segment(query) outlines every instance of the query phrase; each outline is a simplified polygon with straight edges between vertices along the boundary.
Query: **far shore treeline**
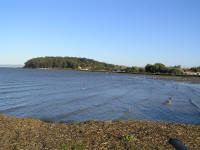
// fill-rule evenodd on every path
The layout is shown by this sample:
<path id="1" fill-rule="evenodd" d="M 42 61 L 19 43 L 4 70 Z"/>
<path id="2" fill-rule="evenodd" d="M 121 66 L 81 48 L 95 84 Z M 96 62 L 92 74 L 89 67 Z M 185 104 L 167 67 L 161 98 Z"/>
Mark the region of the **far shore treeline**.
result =
<path id="1" fill-rule="evenodd" d="M 101 62 L 96 61 L 92 59 L 83 58 L 71 57 L 37 57 L 39 58 L 34 58 L 27 61 L 25 64 L 24 68 L 38 68 L 45 69 L 43 68 L 50 69 L 65 69 L 82 70 L 103 70 L 110 71 L 115 69 L 116 67 L 116 65 L 109 64 Z"/>
<path id="2" fill-rule="evenodd" d="M 200 71 L 200 67 L 186 68 L 181 68 L 181 66 L 172 66 L 168 67 L 161 63 L 149 64 L 148 64 L 144 67 L 139 67 L 135 66 L 131 67 L 121 66 L 117 65 L 109 64 L 102 62 L 96 61 L 92 59 L 83 58 L 71 57 L 37 57 L 39 58 L 34 58 L 27 61 L 25 64 L 24 68 L 41 69 L 66 69 L 75 70 L 96 71 L 103 71 L 116 72 L 135 73 L 139 73 L 144 74 L 142 73 L 149 74 L 147 73 L 154 74 L 162 74 L 183 75 L 200 75 L 199 73 Z"/>

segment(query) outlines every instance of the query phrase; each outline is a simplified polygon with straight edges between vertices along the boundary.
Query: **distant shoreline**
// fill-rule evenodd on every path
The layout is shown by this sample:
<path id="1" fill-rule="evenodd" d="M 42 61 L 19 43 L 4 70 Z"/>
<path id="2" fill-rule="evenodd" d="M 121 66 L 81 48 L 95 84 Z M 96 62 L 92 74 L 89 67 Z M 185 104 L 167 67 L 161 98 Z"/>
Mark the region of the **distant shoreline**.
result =
<path id="1" fill-rule="evenodd" d="M 150 79 L 165 80 L 177 81 L 182 82 L 186 82 L 200 84 L 200 76 L 190 75 L 172 75 L 156 74 L 142 74 L 144 75 L 140 74 L 143 76 L 149 77 Z"/>
<path id="2" fill-rule="evenodd" d="M 90 72 L 97 72 L 108 73 L 125 74 L 141 76 L 144 76 L 150 79 L 167 80 L 178 81 L 183 82 L 198 83 L 199 85 L 200 81 L 200 75 L 180 75 L 166 74 L 162 74 L 154 73 L 156 74 L 148 73 L 135 73 L 119 72 L 115 72 L 103 70 L 82 70 L 67 68 L 66 69 L 60 68 L 22 68 L 24 69 L 28 69 L 45 70 L 54 70 L 73 71 Z"/>
<path id="3" fill-rule="evenodd" d="M 47 56 L 45 57 L 41 57 L 33 58 L 25 62 L 24 68 L 37 68 L 47 70 L 55 69 L 60 70 L 77 70 L 81 71 L 102 72 L 106 72 L 121 73 L 142 74 L 159 75 L 180 76 L 195 75 L 200 76 L 200 67 L 186 68 L 181 68 L 181 66 L 180 65 L 176 66 L 166 66 L 162 63 L 148 64 L 144 67 L 140 67 L 134 66 L 131 67 L 120 65 L 109 64 L 104 62 L 100 62 L 92 59 L 76 57 L 52 57 Z"/>
<path id="4" fill-rule="evenodd" d="M 163 73 L 145 73 L 147 72 L 143 73 L 136 73 L 120 72 L 115 71 L 99 70 L 83 70 L 68 68 L 29 68 L 17 67 L 20 68 L 27 69 L 31 69 L 35 70 L 33 69 L 40 70 L 66 70 L 77 71 L 92 72 L 101 72 L 116 73 L 130 74 L 139 75 L 148 75 L 163 76 L 170 76 L 185 77 L 200 77 L 200 75 L 187 75 L 185 74 L 181 75 L 169 74 L 165 73 L 167 74 Z M 7 68 L 9 68 L 8 66 Z"/>
<path id="5" fill-rule="evenodd" d="M 0 67 L 1 68 L 7 68 L 18 69 L 16 68 L 22 69 L 39 70 L 52 70 L 69 71 L 73 71 L 90 72 L 99 72 L 106 73 L 123 74 L 127 74 L 131 75 L 142 76 L 146 77 L 150 79 L 165 80 L 177 81 L 182 82 L 187 82 L 191 83 L 200 84 L 200 75 L 180 75 L 164 74 L 160 74 L 144 73 L 133 73 L 119 72 L 115 72 L 103 70 L 80 70 L 68 68 L 65 69 L 61 68 L 31 68 L 15 67 Z"/>

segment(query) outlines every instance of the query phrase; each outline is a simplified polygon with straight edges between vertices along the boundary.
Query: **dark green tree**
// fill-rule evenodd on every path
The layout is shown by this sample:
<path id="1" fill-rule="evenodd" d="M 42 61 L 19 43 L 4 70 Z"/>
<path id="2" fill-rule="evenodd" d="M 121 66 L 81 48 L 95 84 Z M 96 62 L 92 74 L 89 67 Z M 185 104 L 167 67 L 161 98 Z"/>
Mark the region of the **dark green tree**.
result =
<path id="1" fill-rule="evenodd" d="M 80 68 L 94 70 L 115 70 L 113 69 L 117 66 L 114 65 L 101 62 L 96 61 L 91 59 L 84 58 L 70 57 L 37 57 L 39 58 L 34 58 L 27 61 L 25 64 L 24 68 L 60 68 L 62 69 L 67 68 L 76 69 Z"/>

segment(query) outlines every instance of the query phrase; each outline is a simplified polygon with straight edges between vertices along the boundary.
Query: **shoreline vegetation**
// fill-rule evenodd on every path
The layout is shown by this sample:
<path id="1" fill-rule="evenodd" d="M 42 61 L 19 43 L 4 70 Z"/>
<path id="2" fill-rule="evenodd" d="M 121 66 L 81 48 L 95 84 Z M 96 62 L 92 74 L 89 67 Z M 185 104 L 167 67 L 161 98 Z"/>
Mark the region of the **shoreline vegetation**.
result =
<path id="1" fill-rule="evenodd" d="M 0 149 L 14 150 L 21 149 L 33 150 L 49 149 L 66 150 L 71 149 L 75 150 L 98 149 L 119 149 L 138 150 L 163 149 L 167 150 L 174 149 L 168 142 L 169 138 L 174 138 L 178 139 L 185 145 L 190 149 L 194 150 L 198 150 L 200 147 L 200 125 L 194 125 L 181 123 L 161 122 L 139 121 L 134 120 L 120 121 L 91 121 L 76 123 L 67 124 L 63 123 L 52 123 L 34 119 L 32 118 L 20 118 L 0 115 L 0 145 L 1 145 Z"/>
<path id="2" fill-rule="evenodd" d="M 135 67 L 137 66 L 130 67 L 117 65 L 109 64 L 103 62 L 99 62 L 94 60 L 85 58 L 69 57 L 37 57 L 39 58 L 34 58 L 27 61 L 24 66 L 23 68 L 35 69 L 48 70 L 70 70 L 77 71 L 98 72 L 119 73 L 121 73 L 132 74 L 144 76 L 148 78 L 155 79 L 159 79 L 170 80 L 196 83 L 200 83 L 200 67 L 186 68 L 181 68 L 181 66 L 174 66 L 168 67 L 163 64 L 159 63 L 155 63 L 154 65 L 148 64 L 144 67 Z"/>
<path id="3" fill-rule="evenodd" d="M 39 57 L 37 58 L 33 58 L 25 62 L 24 68 L 38 69 L 49 70 L 55 69 L 62 70 L 70 70 L 87 71 L 104 72 L 125 73 L 141 74 L 148 75 L 157 75 L 178 76 L 196 76 L 200 77 L 200 67 L 186 68 L 181 68 L 181 66 L 180 65 L 176 66 L 172 66 L 168 67 L 161 63 L 155 63 L 154 65 L 148 64 L 144 67 L 139 67 L 135 66 L 131 67 L 117 65 L 109 64 L 104 62 L 100 62 L 95 60 L 86 58 L 70 57 Z"/>

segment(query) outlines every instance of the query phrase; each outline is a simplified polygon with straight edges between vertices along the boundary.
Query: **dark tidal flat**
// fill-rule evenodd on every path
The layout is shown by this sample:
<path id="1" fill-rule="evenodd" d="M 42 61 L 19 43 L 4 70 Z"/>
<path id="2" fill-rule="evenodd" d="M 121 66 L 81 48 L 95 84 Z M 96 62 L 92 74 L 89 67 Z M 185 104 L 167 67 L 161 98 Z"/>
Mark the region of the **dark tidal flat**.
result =
<path id="1" fill-rule="evenodd" d="M 38 119 L 47 120 L 55 122 L 80 122 L 90 120 L 147 120 L 155 122 L 160 121 L 176 122 L 194 124 L 200 124 L 200 84 L 196 84 L 182 81 L 182 82 L 175 80 L 164 80 L 153 77 L 139 75 L 93 72 L 68 71 L 56 70 L 40 70 L 13 68 L 0 68 L 0 114 L 5 114 L 10 116 L 23 117 L 32 117 Z"/>

